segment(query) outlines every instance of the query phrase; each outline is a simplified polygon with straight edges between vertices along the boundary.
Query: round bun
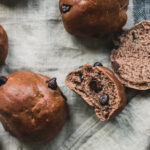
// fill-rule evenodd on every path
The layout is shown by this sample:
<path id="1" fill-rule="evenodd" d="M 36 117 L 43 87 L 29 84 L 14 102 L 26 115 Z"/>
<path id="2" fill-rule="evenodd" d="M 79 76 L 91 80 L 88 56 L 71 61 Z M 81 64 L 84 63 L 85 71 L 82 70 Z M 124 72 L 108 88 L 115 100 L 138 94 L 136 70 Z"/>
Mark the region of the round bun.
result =
<path id="1" fill-rule="evenodd" d="M 8 76 L 4 77 L 0 76 L 0 119 L 5 129 L 15 136 L 21 140 L 25 142 L 32 143 L 40 143 L 48 140 L 54 137 L 60 130 L 64 124 L 66 117 L 67 110 L 66 105 L 65 99 L 57 85 L 55 77 L 51 79 L 45 76 L 38 74 L 26 71 L 19 71 L 8 75 Z"/>
<path id="2" fill-rule="evenodd" d="M 7 56 L 8 52 L 8 38 L 6 33 L 2 26 L 0 26 L 0 64 L 4 63 L 5 60 Z"/>
<path id="3" fill-rule="evenodd" d="M 127 18 L 127 17 L 126 13 L 129 0 L 79 0 L 60 0 L 59 5 L 65 29 L 70 33 L 77 36 L 86 37 L 102 37 L 105 35 L 119 31 L 126 22 Z"/>
<path id="4" fill-rule="evenodd" d="M 118 40 L 114 41 L 114 42 L 116 49 L 112 50 L 110 58 L 112 63 L 112 68 L 113 68 L 115 72 L 117 77 L 121 83 L 128 87 L 140 90 L 146 90 L 150 89 L 150 65 L 149 67 L 150 61 L 150 21 L 146 21 L 144 20 L 134 26 L 130 29 L 125 31 L 119 36 L 118 35 Z"/>

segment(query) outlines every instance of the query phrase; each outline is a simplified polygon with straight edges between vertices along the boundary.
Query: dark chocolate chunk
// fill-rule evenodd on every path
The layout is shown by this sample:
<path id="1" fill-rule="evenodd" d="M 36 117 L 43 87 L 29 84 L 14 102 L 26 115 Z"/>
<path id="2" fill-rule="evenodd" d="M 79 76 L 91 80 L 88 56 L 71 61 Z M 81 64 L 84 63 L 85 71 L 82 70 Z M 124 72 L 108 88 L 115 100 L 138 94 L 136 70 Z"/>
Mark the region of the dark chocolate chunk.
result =
<path id="1" fill-rule="evenodd" d="M 105 118 L 108 118 L 109 116 L 109 110 L 108 106 L 105 110 Z"/>
<path id="2" fill-rule="evenodd" d="M 48 87 L 52 89 L 52 90 L 56 90 L 57 89 L 57 85 L 56 78 L 52 78 L 52 79 L 48 81 Z"/>
<path id="3" fill-rule="evenodd" d="M 63 4 L 61 7 L 61 13 L 65 13 L 69 11 L 70 11 L 70 10 L 72 6 L 67 4 Z"/>
<path id="4" fill-rule="evenodd" d="M 89 72 L 93 72 L 93 70 L 94 69 L 90 68 L 85 69 Z"/>
<path id="5" fill-rule="evenodd" d="M 97 62 L 96 63 L 95 62 L 93 66 L 95 67 L 96 66 L 103 66 L 102 63 L 98 62 Z"/>
<path id="6" fill-rule="evenodd" d="M 91 90 L 97 93 L 101 91 L 102 89 L 102 85 L 94 78 L 93 78 L 90 83 L 89 85 Z"/>
<path id="7" fill-rule="evenodd" d="M 77 72 L 76 71 L 75 76 L 79 76 L 82 83 L 83 79 L 83 75 L 82 72 L 78 71 L 80 72 Z"/>
<path id="8" fill-rule="evenodd" d="M 81 84 L 81 82 L 75 81 L 74 80 L 74 84 L 79 85 Z"/>
<path id="9" fill-rule="evenodd" d="M 75 76 L 83 77 L 81 76 L 83 76 L 82 72 L 78 71 L 80 72 L 75 72 Z"/>
<path id="10" fill-rule="evenodd" d="M 134 43 L 137 43 L 137 39 L 134 32 L 132 32 L 132 35 L 133 39 L 132 39 Z"/>
<path id="11" fill-rule="evenodd" d="M 86 93 L 82 90 L 78 89 L 81 93 Z"/>
<path id="12" fill-rule="evenodd" d="M 6 83 L 8 79 L 4 76 L 0 76 L 0 86 L 1 86 Z"/>
<path id="13" fill-rule="evenodd" d="M 108 112 L 106 115 L 105 113 L 105 118 L 108 118 L 109 114 Z"/>
<path id="14" fill-rule="evenodd" d="M 115 73 L 119 74 L 119 71 L 118 71 L 120 67 L 118 63 L 115 61 L 111 63 L 113 64 L 112 65 Z"/>
<path id="15" fill-rule="evenodd" d="M 109 95 L 107 94 L 103 94 L 100 98 L 100 104 L 103 105 L 108 105 L 109 97 Z"/>

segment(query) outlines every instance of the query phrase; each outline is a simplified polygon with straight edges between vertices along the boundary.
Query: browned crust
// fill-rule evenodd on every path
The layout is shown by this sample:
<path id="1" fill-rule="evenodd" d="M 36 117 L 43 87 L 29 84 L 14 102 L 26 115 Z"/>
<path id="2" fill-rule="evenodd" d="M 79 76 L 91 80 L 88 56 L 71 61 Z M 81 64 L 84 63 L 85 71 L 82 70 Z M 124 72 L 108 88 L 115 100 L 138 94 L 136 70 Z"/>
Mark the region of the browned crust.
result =
<path id="1" fill-rule="evenodd" d="M 103 119 L 99 117 L 98 113 L 95 112 L 97 116 L 101 121 L 105 121 L 111 119 L 122 111 L 125 106 L 126 106 L 127 100 L 126 94 L 123 86 L 116 77 L 114 73 L 110 70 L 109 69 L 102 66 L 97 66 L 97 70 L 98 69 L 104 73 L 115 85 L 116 91 L 117 89 L 118 100 L 119 104 L 118 102 L 118 109 L 114 110 L 114 112 L 105 120 L 101 120 Z M 74 72 L 79 71 L 82 69 L 80 68 L 77 69 L 73 71 L 68 74 L 65 81 L 67 86 L 75 92 L 82 97 L 83 100 L 96 110 L 96 109 L 93 103 L 88 100 L 88 98 L 86 98 L 77 90 L 71 86 L 70 85 L 67 79 L 68 79 L 68 78 L 70 74 L 70 73 Z M 90 65 L 85 64 L 87 65 L 83 65 L 83 67 L 88 66 Z"/>
<path id="2" fill-rule="evenodd" d="M 46 82 L 50 80 L 50 78 L 46 76 L 26 71 L 18 71 L 7 76 L 8 80 L 5 84 L 0 87 L 0 119 L 5 129 L 22 141 L 29 143 L 39 143 L 44 142 L 56 136 L 61 129 L 65 122 L 67 113 L 67 106 L 65 101 L 58 86 L 57 90 L 52 90 L 48 87 Z"/>
<path id="3" fill-rule="evenodd" d="M 128 87 L 139 90 L 146 90 L 150 89 L 150 83 L 144 84 L 134 83 L 130 81 L 128 81 L 124 79 L 117 73 L 115 74 L 117 78 L 121 83 L 127 87 Z M 131 28 L 127 30 L 124 31 L 123 34 L 128 34 L 128 32 L 134 29 L 140 25 L 149 24 L 150 24 L 150 21 L 146 20 L 144 20 L 136 24 Z M 112 50 L 110 57 L 111 62 L 113 70 L 115 71 L 115 66 L 114 68 L 113 62 L 115 61 L 113 56 L 114 54 L 114 52 L 115 54 L 117 50 Z"/>
<path id="4" fill-rule="evenodd" d="M 62 14 L 64 13 L 61 14 L 64 26 L 67 32 L 74 35 L 84 37 L 98 37 L 100 38 L 104 36 L 109 34 L 114 33 L 122 29 L 122 25 L 123 27 L 126 23 L 127 17 L 126 13 L 129 1 L 130 0 L 119 0 L 103 1 L 89 0 L 85 0 L 83 5 L 82 1 L 76 0 L 59 0 L 59 5 L 60 9 L 63 4 L 68 4 L 72 6 L 69 12 Z"/>
<path id="5" fill-rule="evenodd" d="M 8 38 L 6 33 L 2 26 L 0 24 L 0 64 L 4 63 L 5 60 L 8 54 Z"/>

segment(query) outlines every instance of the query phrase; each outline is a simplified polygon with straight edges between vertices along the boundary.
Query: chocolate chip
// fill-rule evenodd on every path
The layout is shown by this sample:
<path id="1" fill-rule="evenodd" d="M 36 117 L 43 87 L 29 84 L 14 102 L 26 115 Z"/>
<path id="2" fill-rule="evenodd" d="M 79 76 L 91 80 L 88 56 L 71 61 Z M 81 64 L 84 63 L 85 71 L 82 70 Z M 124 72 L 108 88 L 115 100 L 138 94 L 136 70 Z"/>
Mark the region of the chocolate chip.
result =
<path id="1" fill-rule="evenodd" d="M 70 10 L 72 6 L 67 4 L 63 4 L 61 7 L 61 12 L 64 13 L 68 12 Z"/>
<path id="2" fill-rule="evenodd" d="M 79 85 L 81 84 L 81 82 L 75 81 L 73 81 L 74 84 Z"/>
<path id="3" fill-rule="evenodd" d="M 98 81 L 94 78 L 93 78 L 90 83 L 89 85 L 91 90 L 97 93 L 101 91 L 102 89 L 102 85 L 98 83 Z"/>
<path id="4" fill-rule="evenodd" d="M 132 38 L 134 39 L 132 39 L 134 43 L 137 43 L 137 39 L 134 32 L 132 32 Z"/>
<path id="5" fill-rule="evenodd" d="M 108 112 L 106 115 L 105 113 L 105 118 L 108 118 L 109 114 Z"/>
<path id="6" fill-rule="evenodd" d="M 1 86 L 6 83 L 8 79 L 4 76 L 0 76 L 0 86 Z"/>
<path id="7" fill-rule="evenodd" d="M 52 78 L 52 79 L 48 81 L 48 87 L 52 89 L 52 90 L 56 90 L 57 89 L 57 85 L 56 78 Z"/>
<path id="8" fill-rule="evenodd" d="M 93 66 L 95 67 L 96 66 L 103 66 L 102 63 L 98 62 L 95 62 Z"/>
<path id="9" fill-rule="evenodd" d="M 78 89 L 80 92 L 85 94 L 85 91 Z"/>
<path id="10" fill-rule="evenodd" d="M 83 75 L 82 72 L 78 71 L 80 72 L 75 72 L 75 76 L 79 76 L 82 83 L 83 79 Z"/>
<path id="11" fill-rule="evenodd" d="M 83 76 L 82 72 L 78 71 L 80 72 L 75 72 L 75 76 L 83 77 L 81 76 Z"/>
<path id="12" fill-rule="evenodd" d="M 108 105 L 109 97 L 109 95 L 107 94 L 103 94 L 100 98 L 100 104 L 103 105 Z"/>
<path id="13" fill-rule="evenodd" d="M 91 68 L 87 68 L 85 69 L 89 72 L 93 72 L 93 69 Z"/>
<path id="14" fill-rule="evenodd" d="M 119 68 L 120 68 L 119 64 L 115 61 L 111 63 L 113 64 L 112 65 L 115 73 L 119 74 Z"/>

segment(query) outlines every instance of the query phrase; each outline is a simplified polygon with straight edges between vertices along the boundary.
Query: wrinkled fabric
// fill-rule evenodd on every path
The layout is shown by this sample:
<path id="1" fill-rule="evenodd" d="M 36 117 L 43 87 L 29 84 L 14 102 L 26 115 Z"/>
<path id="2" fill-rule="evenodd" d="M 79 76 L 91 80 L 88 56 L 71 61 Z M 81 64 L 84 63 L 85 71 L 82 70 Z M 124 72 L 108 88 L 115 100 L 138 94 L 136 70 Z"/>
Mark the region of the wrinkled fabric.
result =
<path id="1" fill-rule="evenodd" d="M 106 122 L 102 122 L 98 120 L 93 111 L 81 98 L 65 86 L 65 76 L 69 72 L 85 63 L 92 64 L 97 61 L 102 62 L 104 66 L 111 68 L 109 57 L 111 45 L 111 42 L 109 38 L 101 40 L 75 37 L 67 33 L 64 29 L 59 10 L 58 4 L 59 0 L 0 0 L 0 24 L 4 27 L 7 32 L 9 40 L 9 53 L 6 61 L 4 65 L 0 67 L 0 74 L 5 75 L 18 70 L 27 70 L 41 73 L 50 77 L 57 77 L 58 84 L 68 99 L 67 101 L 68 105 L 68 117 L 65 125 L 59 134 L 51 141 L 38 145 L 31 145 L 23 143 L 5 131 L 0 123 L 0 150 L 92 150 L 150 150 L 150 98 L 149 91 L 141 92 L 135 90 L 127 89 L 129 103 L 121 114 L 111 121 Z M 141 20 L 146 19 L 150 19 L 150 0 L 130 0 L 128 11 L 128 21 L 125 28 L 129 28 Z"/>

